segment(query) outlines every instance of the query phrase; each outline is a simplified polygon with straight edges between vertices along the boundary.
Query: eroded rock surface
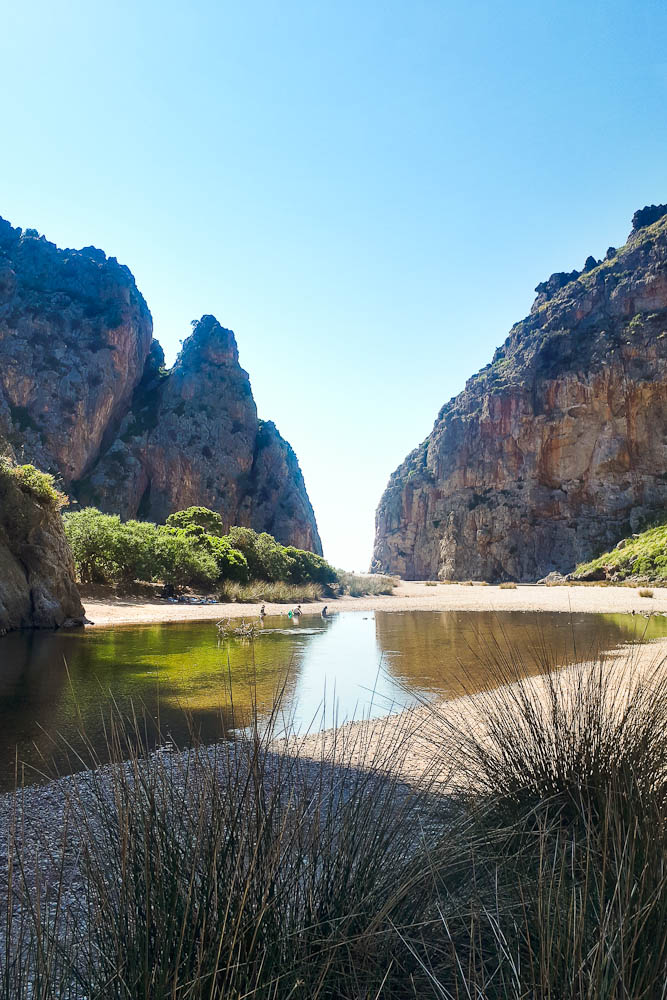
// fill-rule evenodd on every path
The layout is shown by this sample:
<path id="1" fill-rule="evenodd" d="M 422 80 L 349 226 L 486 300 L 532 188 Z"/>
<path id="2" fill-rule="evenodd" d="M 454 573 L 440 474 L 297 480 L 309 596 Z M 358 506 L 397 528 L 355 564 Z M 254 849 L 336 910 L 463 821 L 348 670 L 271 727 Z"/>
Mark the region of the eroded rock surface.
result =
<path id="1" fill-rule="evenodd" d="M 559 273 L 540 285 L 530 316 L 516 325 L 489 365 L 468 381 L 463 392 L 442 408 L 430 435 L 393 474 L 377 509 L 373 569 L 410 578 L 535 580 L 553 571 L 567 572 L 657 516 L 663 516 L 667 507 L 667 206 L 651 206 L 636 213 L 627 245 L 618 251 L 610 248 L 603 262 L 588 258 L 583 272 Z"/>
<path id="2" fill-rule="evenodd" d="M 242 524 L 273 533 L 281 542 L 322 552 L 315 519 L 295 454 L 271 423 L 259 422 L 247 372 L 240 367 L 235 337 L 211 316 L 201 317 L 171 370 L 165 370 L 163 350 L 152 336 L 152 318 L 129 270 L 97 249 L 61 250 L 31 230 L 21 231 L 0 220 L 0 451 L 56 474 L 72 498 L 126 516 L 163 521 L 171 512 L 195 504 L 218 510 L 227 526 Z"/>

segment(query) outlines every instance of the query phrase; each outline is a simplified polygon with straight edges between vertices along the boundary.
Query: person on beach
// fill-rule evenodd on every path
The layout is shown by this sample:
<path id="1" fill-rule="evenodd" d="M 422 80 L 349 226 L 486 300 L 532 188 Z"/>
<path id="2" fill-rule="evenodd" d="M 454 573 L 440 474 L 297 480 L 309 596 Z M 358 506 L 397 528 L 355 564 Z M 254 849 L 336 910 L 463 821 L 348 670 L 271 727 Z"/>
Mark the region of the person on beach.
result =
<path id="1" fill-rule="evenodd" d="M 327 618 L 327 606 L 324 606 L 321 611 L 321 617 L 323 618 Z"/>

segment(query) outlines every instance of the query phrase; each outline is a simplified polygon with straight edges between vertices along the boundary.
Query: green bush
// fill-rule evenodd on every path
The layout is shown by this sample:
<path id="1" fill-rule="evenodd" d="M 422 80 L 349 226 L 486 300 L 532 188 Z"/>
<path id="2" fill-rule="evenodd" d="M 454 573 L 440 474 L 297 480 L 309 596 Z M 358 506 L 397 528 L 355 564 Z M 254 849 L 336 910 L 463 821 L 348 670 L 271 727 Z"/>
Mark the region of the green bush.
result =
<path id="1" fill-rule="evenodd" d="M 336 570 L 321 556 L 290 546 L 283 546 L 267 533 L 258 534 L 249 527 L 233 526 L 227 537 L 233 547 L 243 553 L 247 561 L 250 579 L 273 582 L 278 581 L 285 581 L 295 584 L 316 583 L 326 586 L 334 583 L 339 579 Z"/>
<path id="2" fill-rule="evenodd" d="M 72 551 L 79 579 L 84 583 L 108 583 L 116 579 L 118 569 L 115 556 L 117 536 L 121 525 L 120 518 L 116 515 L 105 515 L 95 508 L 86 508 L 80 511 L 64 513 L 63 517 L 65 532 Z"/>
<path id="3" fill-rule="evenodd" d="M 178 529 L 165 527 L 157 530 L 157 572 L 159 577 L 165 584 L 178 588 L 187 586 L 200 587 L 206 589 L 212 588 L 219 578 L 218 566 L 214 558 L 203 546 L 193 543 L 192 537 L 188 532 Z"/>
<path id="4" fill-rule="evenodd" d="M 166 519 L 166 526 L 185 529 L 194 526 L 200 526 L 207 534 L 220 537 L 224 534 L 223 522 L 220 514 L 204 507 L 198 506 L 192 506 L 184 510 L 173 513 Z"/>
<path id="5" fill-rule="evenodd" d="M 322 557 L 290 547 L 284 547 L 267 533 L 258 534 L 249 528 L 233 527 L 228 535 L 219 535 L 223 521 L 217 513 L 198 506 L 170 515 L 165 525 L 136 521 L 122 522 L 118 515 L 107 515 L 92 507 L 64 514 L 65 530 L 72 550 L 80 580 L 85 583 L 120 583 L 126 585 L 136 580 L 162 582 L 175 587 L 187 586 L 209 588 L 224 581 L 246 584 L 252 580 L 276 583 L 329 585 L 338 579 L 335 571 Z"/>
<path id="6" fill-rule="evenodd" d="M 338 575 L 334 569 L 321 556 L 289 546 L 285 550 L 287 556 L 290 561 L 290 566 L 288 572 L 288 580 L 293 583 L 318 583 L 324 585 L 328 585 L 337 581 Z"/>

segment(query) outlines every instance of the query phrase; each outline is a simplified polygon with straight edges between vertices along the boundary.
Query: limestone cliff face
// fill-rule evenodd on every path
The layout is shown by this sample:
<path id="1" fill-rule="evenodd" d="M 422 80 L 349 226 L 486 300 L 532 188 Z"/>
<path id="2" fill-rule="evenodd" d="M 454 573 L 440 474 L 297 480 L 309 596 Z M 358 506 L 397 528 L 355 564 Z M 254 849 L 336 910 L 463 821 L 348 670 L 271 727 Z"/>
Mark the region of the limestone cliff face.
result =
<path id="1" fill-rule="evenodd" d="M 121 418 L 142 375 L 152 336 L 152 318 L 129 270 L 93 247 L 80 250 L 61 250 L 29 229 L 24 233 L 0 219 L 0 436 L 21 456 L 44 470 L 58 471 L 66 487 L 85 473 L 98 455 L 103 439 Z"/>
<path id="2" fill-rule="evenodd" d="M 322 552 L 316 523 L 296 457 L 272 424 L 259 422 L 247 372 L 240 367 L 235 337 L 211 316 L 204 316 L 185 343 L 173 369 L 165 371 L 163 351 L 152 337 L 152 318 L 129 270 L 97 249 L 60 250 L 30 229 L 22 232 L 0 219 L 0 451 L 57 474 L 63 486 L 76 501 L 98 504 L 103 510 L 162 521 L 173 511 L 196 503 L 219 511 L 227 525 L 242 524 L 273 533 L 282 542 Z"/>
<path id="3" fill-rule="evenodd" d="M 611 247 L 602 263 L 589 257 L 582 273 L 556 274 L 540 286 L 529 317 L 515 325 L 490 365 L 469 380 L 463 392 L 443 407 L 430 435 L 393 474 L 377 509 L 373 568 L 410 578 L 534 580 L 553 570 L 566 572 L 655 516 L 663 516 L 667 507 L 667 206 L 652 206 L 636 214 L 628 244 L 617 252 Z"/>
<path id="4" fill-rule="evenodd" d="M 66 623 L 83 624 L 84 613 L 76 586 L 74 563 L 64 533 L 62 520 L 58 512 L 19 487 L 0 467 L 0 633 L 19 628 L 56 628 Z"/>

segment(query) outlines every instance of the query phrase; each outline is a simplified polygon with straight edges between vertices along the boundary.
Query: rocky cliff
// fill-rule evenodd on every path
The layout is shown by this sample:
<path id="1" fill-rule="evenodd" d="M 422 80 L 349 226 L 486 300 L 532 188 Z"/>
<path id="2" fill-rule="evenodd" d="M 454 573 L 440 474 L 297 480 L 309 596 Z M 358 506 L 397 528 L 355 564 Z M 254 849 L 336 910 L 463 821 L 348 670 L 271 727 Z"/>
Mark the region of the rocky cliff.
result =
<path id="1" fill-rule="evenodd" d="M 515 325 L 489 365 L 468 381 L 463 392 L 443 407 L 429 436 L 392 475 L 377 510 L 373 569 L 413 578 L 534 580 L 554 570 L 565 572 L 611 546 L 618 539 L 664 513 L 667 507 L 667 206 L 651 206 L 636 213 L 628 242 L 620 251 L 610 247 L 603 261 L 588 257 L 582 272 L 556 273 L 540 285 L 529 317 Z"/>
<path id="2" fill-rule="evenodd" d="M 75 582 L 75 568 L 57 507 L 34 491 L 29 484 L 17 477 L 7 464 L 0 463 L 0 635 L 9 630 L 20 628 L 56 628 L 66 623 L 83 624 L 84 613 Z"/>
<path id="3" fill-rule="evenodd" d="M 227 525 L 241 524 L 272 533 L 282 542 L 322 553 L 316 522 L 295 454 L 271 423 L 259 421 L 247 373 L 240 367 L 235 337 L 211 316 L 203 316 L 185 342 L 173 369 L 165 370 L 162 348 L 152 337 L 152 318 L 129 270 L 97 249 L 61 250 L 31 230 L 21 231 L 0 220 L 0 450 L 57 474 L 73 500 L 98 505 L 102 510 L 162 521 L 173 511 L 196 503 L 219 511 Z"/>

